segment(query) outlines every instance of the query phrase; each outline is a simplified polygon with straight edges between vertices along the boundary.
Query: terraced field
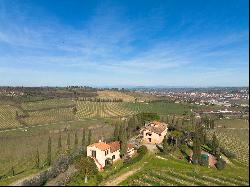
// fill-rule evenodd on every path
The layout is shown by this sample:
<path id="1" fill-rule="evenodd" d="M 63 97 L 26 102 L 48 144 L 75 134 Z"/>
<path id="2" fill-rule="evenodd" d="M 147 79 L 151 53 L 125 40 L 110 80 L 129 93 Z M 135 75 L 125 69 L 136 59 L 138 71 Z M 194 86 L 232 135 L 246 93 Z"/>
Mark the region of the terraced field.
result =
<path id="1" fill-rule="evenodd" d="M 2 105 L 1 103 L 0 108 L 0 129 L 3 129 L 12 128 L 20 126 L 19 122 L 16 119 L 16 112 L 17 110 L 20 115 L 21 111 L 17 108 L 13 106 L 7 105 Z"/>
<path id="2" fill-rule="evenodd" d="M 192 186 L 236 186 L 242 185 L 247 186 L 249 183 L 248 174 L 245 168 L 241 170 L 238 168 L 239 172 L 230 167 L 222 171 L 219 171 L 215 169 L 206 168 L 206 167 L 197 166 L 181 161 L 170 159 L 165 160 L 153 158 L 147 166 L 143 168 L 140 172 L 130 177 L 121 183 L 119 185 L 150 186 L 181 186 L 185 185 Z"/>
<path id="3" fill-rule="evenodd" d="M 237 155 L 238 162 L 248 166 L 249 164 L 249 129 L 225 129 L 221 128 L 223 129 L 216 129 L 216 134 L 222 146 L 227 148 Z M 212 130 L 209 134 L 210 139 L 211 138 L 213 134 L 213 132 Z"/>

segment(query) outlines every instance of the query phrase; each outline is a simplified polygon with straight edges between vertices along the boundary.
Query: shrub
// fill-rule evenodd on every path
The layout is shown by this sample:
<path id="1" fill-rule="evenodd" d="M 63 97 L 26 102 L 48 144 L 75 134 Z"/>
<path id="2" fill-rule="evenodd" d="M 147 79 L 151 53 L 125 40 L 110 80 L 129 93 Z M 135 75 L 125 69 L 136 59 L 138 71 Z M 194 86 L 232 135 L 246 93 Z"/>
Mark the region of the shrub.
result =
<path id="1" fill-rule="evenodd" d="M 225 155 L 226 157 L 231 158 L 236 158 L 236 155 L 230 151 L 222 147 L 220 147 L 220 149 L 221 153 Z"/>
<path id="2" fill-rule="evenodd" d="M 140 147 L 137 151 L 138 155 L 132 158 L 129 158 L 129 157 L 124 160 L 124 166 L 126 167 L 131 164 L 133 164 L 141 160 L 146 153 L 148 152 L 147 147 L 143 145 L 143 146 Z"/>
<path id="3" fill-rule="evenodd" d="M 200 161 L 200 165 L 203 166 L 208 166 L 209 162 L 208 164 L 208 159 L 205 155 L 201 155 Z"/>
<path id="4" fill-rule="evenodd" d="M 226 164 L 226 162 L 221 158 L 220 157 L 217 161 L 217 163 L 215 165 L 218 170 L 221 170 L 225 168 Z"/>
<path id="5" fill-rule="evenodd" d="M 97 174 L 96 179 L 98 183 L 101 183 L 103 180 L 103 176 L 101 174 Z"/>
<path id="6" fill-rule="evenodd" d="M 142 145 L 142 147 L 141 145 L 137 151 L 139 154 L 145 155 L 147 152 L 148 151 L 146 146 L 144 145 Z"/>

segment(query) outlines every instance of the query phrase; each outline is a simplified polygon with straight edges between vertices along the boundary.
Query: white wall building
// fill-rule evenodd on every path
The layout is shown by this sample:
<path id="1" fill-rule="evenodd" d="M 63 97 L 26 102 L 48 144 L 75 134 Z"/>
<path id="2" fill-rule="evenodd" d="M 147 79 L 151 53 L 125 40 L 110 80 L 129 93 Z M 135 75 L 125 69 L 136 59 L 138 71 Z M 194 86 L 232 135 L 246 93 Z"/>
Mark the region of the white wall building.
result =
<path id="1" fill-rule="evenodd" d="M 120 159 L 120 143 L 117 141 L 108 143 L 100 141 L 97 143 L 92 144 L 88 146 L 87 147 L 87 156 L 93 158 L 100 172 L 103 169 L 108 162 L 108 159 L 112 159 L 113 163 L 114 162 Z M 134 153 L 134 149 L 132 144 L 128 144 L 128 147 L 127 152 L 128 156 L 132 156 Z"/>
<path id="2" fill-rule="evenodd" d="M 167 125 L 168 124 L 157 121 L 154 121 L 144 125 L 146 126 L 141 129 L 141 133 L 143 136 L 142 141 L 143 143 L 152 144 L 158 144 L 162 143 L 162 142 L 164 138 L 167 133 Z"/>

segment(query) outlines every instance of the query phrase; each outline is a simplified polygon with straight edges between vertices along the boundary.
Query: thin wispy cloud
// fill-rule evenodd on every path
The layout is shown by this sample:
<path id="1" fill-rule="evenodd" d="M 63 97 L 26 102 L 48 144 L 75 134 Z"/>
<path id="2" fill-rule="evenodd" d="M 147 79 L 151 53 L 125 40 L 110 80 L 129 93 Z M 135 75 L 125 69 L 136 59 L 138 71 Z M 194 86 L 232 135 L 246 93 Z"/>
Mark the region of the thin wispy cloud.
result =
<path id="1" fill-rule="evenodd" d="M 229 84 L 232 78 L 228 82 L 228 77 L 237 72 L 239 67 L 244 72 L 242 76 L 247 76 L 249 54 L 247 53 L 249 37 L 247 28 L 226 30 L 219 32 L 201 31 L 208 18 L 189 19 L 185 21 L 184 16 L 175 22 L 170 12 L 166 13 L 167 7 L 156 7 L 149 10 L 147 16 L 134 15 L 134 19 L 127 15 L 127 9 L 123 5 L 107 7 L 105 4 L 97 5 L 91 15 L 81 23 L 80 27 L 62 23 L 57 17 L 45 12 L 42 19 L 37 19 L 30 17 L 31 8 L 24 9 L 16 2 L 10 4 L 6 1 L 0 1 L 0 69 L 10 69 L 9 75 L 5 73 L 7 79 L 13 75 L 17 76 L 18 71 L 28 79 L 27 74 L 31 75 L 35 72 L 43 77 L 46 71 L 61 75 L 57 77 L 74 77 L 75 81 L 80 84 L 82 80 L 81 74 L 89 76 L 85 79 L 90 80 L 90 84 L 96 83 L 101 84 L 104 76 L 107 84 L 118 84 L 117 80 L 127 81 L 127 84 L 154 84 L 172 84 L 177 85 L 189 80 L 191 85 L 194 80 L 207 76 L 205 85 L 220 84 Z M 248 83 L 247 77 L 241 78 L 233 83 L 242 84 Z M 52 77 L 49 83 L 51 84 L 60 82 Z M 68 80 L 64 79 L 63 86 L 73 82 Z M 215 71 L 207 71 L 212 66 L 219 69 Z M 140 76 L 140 81 L 133 80 L 136 76 Z M 34 5 L 34 10 L 44 11 Z M 188 71 L 191 67 L 199 67 L 195 70 Z M 219 76 L 222 81 L 217 81 Z M 175 73 L 177 78 L 171 75 Z M 169 81 L 173 78 L 177 81 Z M 94 79 L 101 79 L 95 82 Z"/>

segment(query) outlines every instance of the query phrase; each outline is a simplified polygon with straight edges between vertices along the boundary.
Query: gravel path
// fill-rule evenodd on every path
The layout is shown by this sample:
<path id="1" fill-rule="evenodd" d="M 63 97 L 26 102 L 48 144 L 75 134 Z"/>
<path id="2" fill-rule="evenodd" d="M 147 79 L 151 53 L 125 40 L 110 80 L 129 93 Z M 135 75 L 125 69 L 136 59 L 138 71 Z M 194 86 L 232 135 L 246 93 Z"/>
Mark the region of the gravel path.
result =
<path id="1" fill-rule="evenodd" d="M 141 167 L 139 168 L 137 168 L 133 170 L 127 172 L 117 177 L 118 178 L 111 179 L 104 184 L 104 186 L 116 186 L 123 181 L 127 179 L 127 178 L 135 173 L 141 169 Z"/>

